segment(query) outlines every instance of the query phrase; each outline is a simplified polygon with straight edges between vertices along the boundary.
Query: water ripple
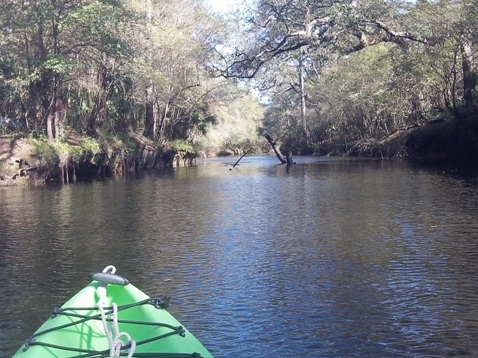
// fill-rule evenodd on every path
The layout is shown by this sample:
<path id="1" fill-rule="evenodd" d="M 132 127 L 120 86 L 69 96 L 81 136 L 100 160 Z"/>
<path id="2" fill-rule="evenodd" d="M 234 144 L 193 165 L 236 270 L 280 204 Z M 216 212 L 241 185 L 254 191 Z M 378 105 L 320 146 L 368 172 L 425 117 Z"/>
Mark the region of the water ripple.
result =
<path id="1" fill-rule="evenodd" d="M 170 171 L 160 175 L 128 180 L 103 182 L 37 190 L 22 188 L 6 191 L 0 188 L 0 278 L 5 283 L 0 300 L 0 328 L 0 342 L 9 355 L 46 318 L 51 307 L 59 304 L 87 282 L 86 274 L 110 264 L 148 294 L 172 296 L 170 309 L 217 357 L 409 357 L 478 356 L 478 287 L 475 282 L 478 275 L 478 188 L 463 180 L 390 163 L 348 162 L 299 158 L 296 167 L 276 165 L 276 158 L 246 158 L 231 172 L 219 161 L 208 161 L 207 165 Z"/>

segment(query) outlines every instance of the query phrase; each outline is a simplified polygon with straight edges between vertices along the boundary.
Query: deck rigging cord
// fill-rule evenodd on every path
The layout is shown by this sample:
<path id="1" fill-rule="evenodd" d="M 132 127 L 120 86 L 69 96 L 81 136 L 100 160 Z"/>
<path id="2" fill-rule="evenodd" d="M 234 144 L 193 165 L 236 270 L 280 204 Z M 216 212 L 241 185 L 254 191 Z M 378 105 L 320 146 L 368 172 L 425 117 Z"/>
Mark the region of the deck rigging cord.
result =
<path id="1" fill-rule="evenodd" d="M 119 276 L 115 275 L 116 267 L 109 265 L 100 273 L 91 275 L 100 283 L 96 290 L 98 301 L 96 307 L 73 307 L 55 308 L 52 313 L 52 318 L 62 315 L 74 318 L 72 322 L 44 330 L 36 333 L 26 340 L 24 351 L 34 345 L 74 352 L 79 354 L 71 357 L 82 358 L 119 358 L 123 356 L 130 358 L 170 358 L 202 357 L 197 353 L 135 353 L 136 347 L 174 335 L 185 336 L 185 329 L 181 326 L 173 326 L 165 323 L 118 319 L 118 312 L 142 305 L 150 304 L 159 309 L 165 308 L 168 303 L 160 298 L 150 298 L 136 302 L 118 306 L 115 302 L 108 306 L 107 293 L 107 284 L 128 284 L 128 281 Z M 109 349 L 101 351 L 64 346 L 37 341 L 36 338 L 47 333 L 82 324 L 91 320 L 101 321 L 105 336 L 108 341 Z M 136 342 L 127 332 L 120 332 L 119 323 L 125 324 L 150 326 L 168 328 L 169 332 Z M 77 312 L 86 311 L 90 312 L 96 310 L 100 313 L 93 315 L 84 315 Z"/>
<path id="2" fill-rule="evenodd" d="M 110 349 L 110 358 L 119 358 L 124 347 L 128 347 L 128 353 L 127 358 L 131 358 L 133 355 L 136 347 L 136 343 L 127 332 L 122 332 L 119 330 L 118 319 L 118 309 L 116 303 L 112 303 L 112 307 L 110 325 L 108 323 L 107 315 L 104 308 L 107 304 L 107 283 L 101 281 L 100 284 L 97 288 L 96 293 L 98 297 L 98 309 L 100 312 L 101 318 L 103 325 L 103 329 L 108 340 Z M 109 265 L 101 272 L 104 273 L 113 275 L 117 272 L 115 266 Z M 121 339 L 125 338 L 125 342 Z"/>

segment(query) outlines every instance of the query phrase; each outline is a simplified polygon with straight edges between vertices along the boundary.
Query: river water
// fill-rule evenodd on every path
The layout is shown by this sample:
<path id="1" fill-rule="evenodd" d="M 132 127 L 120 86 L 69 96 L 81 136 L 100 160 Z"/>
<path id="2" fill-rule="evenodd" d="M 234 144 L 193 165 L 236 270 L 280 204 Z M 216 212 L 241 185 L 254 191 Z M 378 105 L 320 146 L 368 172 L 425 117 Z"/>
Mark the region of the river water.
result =
<path id="1" fill-rule="evenodd" d="M 113 263 L 118 272 L 151 296 L 171 295 L 170 310 L 216 357 L 413 357 L 478 356 L 478 183 L 476 178 L 462 178 L 422 169 L 403 163 L 350 161 L 298 156 L 295 166 L 279 165 L 276 157 L 245 157 L 237 167 L 225 166 L 236 159 L 216 159 L 200 162 L 197 166 L 173 169 L 137 177 L 40 188 L 0 188 L 0 357 L 10 357 L 27 337 L 47 318 L 52 308 L 60 305 L 88 282 L 87 274 Z"/>

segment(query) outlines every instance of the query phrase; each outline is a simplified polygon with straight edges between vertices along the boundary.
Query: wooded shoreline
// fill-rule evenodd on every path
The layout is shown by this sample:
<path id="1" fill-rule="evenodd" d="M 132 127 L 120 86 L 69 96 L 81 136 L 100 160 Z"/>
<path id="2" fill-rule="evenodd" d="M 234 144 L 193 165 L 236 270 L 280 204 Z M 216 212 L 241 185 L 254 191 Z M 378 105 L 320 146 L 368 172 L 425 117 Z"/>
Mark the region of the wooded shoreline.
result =
<path id="1" fill-rule="evenodd" d="M 192 164 L 198 156 L 211 156 L 220 152 L 236 154 L 274 152 L 281 163 L 293 163 L 292 155 L 358 156 L 429 161 L 452 167 L 474 167 L 477 161 L 478 85 L 477 39 L 478 35 L 478 3 L 461 1 L 419 2 L 347 1 L 343 3 L 310 1 L 258 0 L 238 8 L 226 15 L 216 13 L 203 2 L 194 0 L 168 1 L 99 1 L 95 0 L 54 2 L 44 0 L 23 2 L 5 0 L 0 3 L 0 166 L 1 184 L 16 182 L 72 182 L 98 176 L 133 173 L 167 166 Z"/>
<path id="2" fill-rule="evenodd" d="M 194 165 L 198 157 L 207 158 L 206 152 L 156 146 L 140 135 L 131 135 L 128 142 L 108 141 L 100 140 L 95 152 L 86 146 L 94 138 L 86 137 L 69 137 L 65 143 L 50 143 L 19 135 L 0 135 L 0 186 L 11 185 L 42 185 L 48 183 L 67 183 L 116 175 L 126 175 L 143 171 L 183 165 Z M 390 159 L 397 158 L 401 160 L 420 162 L 424 164 L 438 166 L 452 170 L 461 169 L 471 171 L 478 170 L 478 114 L 473 114 L 461 120 L 442 120 L 424 126 L 396 132 L 386 138 L 352 143 L 329 142 L 316 146 L 321 149 L 314 154 L 319 156 L 356 157 Z M 61 149 L 66 147 L 77 154 L 61 158 Z M 219 152 L 207 154 L 214 156 Z"/>

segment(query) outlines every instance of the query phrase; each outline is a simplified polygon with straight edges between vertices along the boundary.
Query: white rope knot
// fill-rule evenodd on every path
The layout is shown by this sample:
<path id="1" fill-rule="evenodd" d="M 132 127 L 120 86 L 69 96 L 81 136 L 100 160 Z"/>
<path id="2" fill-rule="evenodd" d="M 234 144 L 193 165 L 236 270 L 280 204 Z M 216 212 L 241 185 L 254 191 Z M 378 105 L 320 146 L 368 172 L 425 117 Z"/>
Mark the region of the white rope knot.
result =
<path id="1" fill-rule="evenodd" d="M 121 354 L 122 347 L 128 344 L 128 342 L 130 346 L 129 348 L 129 352 L 127 357 L 130 358 L 133 356 L 136 346 L 136 341 L 132 340 L 129 334 L 125 332 L 121 332 L 116 336 L 114 342 L 113 340 L 113 345 L 110 350 L 110 357 L 113 358 L 119 358 Z M 125 339 L 125 341 L 122 340 L 123 336 Z"/>
<path id="2" fill-rule="evenodd" d="M 127 358 L 131 358 L 133 355 L 136 347 L 136 343 L 127 332 L 120 332 L 118 322 L 118 309 L 116 303 L 112 303 L 111 321 L 111 325 L 108 325 L 107 315 L 104 308 L 108 305 L 107 292 L 106 286 L 99 285 L 96 290 L 96 293 L 98 297 L 98 309 L 100 312 L 104 331 L 109 343 L 110 351 L 110 358 L 120 358 L 122 348 L 129 344 L 129 352 Z M 114 274 L 116 270 L 115 266 L 109 265 L 103 271 L 103 273 L 109 273 Z M 125 337 L 125 341 L 121 340 Z"/>

